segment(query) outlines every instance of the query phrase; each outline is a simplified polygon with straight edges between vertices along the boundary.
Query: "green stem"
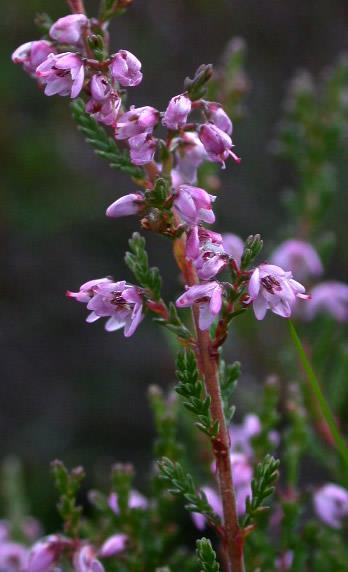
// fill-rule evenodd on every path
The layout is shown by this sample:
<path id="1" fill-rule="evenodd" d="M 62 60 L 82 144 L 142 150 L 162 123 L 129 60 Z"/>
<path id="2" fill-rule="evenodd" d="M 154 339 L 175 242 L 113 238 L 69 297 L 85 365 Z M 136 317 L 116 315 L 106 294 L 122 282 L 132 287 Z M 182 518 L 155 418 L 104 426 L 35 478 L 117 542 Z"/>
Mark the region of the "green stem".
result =
<path id="1" fill-rule="evenodd" d="M 289 318 L 288 323 L 291 337 L 309 382 L 311 388 L 316 398 L 323 416 L 329 428 L 337 450 L 341 456 L 348 468 L 348 449 L 346 443 L 341 435 L 333 414 L 328 403 L 325 398 L 316 375 L 308 358 L 294 325 Z"/>

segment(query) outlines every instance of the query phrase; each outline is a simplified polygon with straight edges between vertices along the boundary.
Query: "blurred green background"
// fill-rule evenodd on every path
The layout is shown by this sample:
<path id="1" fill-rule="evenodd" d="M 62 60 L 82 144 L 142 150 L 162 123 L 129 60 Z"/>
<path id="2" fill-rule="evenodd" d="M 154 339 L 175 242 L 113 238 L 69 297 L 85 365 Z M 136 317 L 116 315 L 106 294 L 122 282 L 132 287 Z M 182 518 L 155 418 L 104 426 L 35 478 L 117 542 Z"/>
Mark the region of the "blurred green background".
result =
<path id="1" fill-rule="evenodd" d="M 2 57 L 0 123 L 1 190 L 0 239 L 1 272 L 0 291 L 1 313 L 0 456 L 15 454 L 23 460 L 27 484 L 32 500 L 32 512 L 47 521 L 53 510 L 53 487 L 47 473 L 51 459 L 60 458 L 70 465 L 80 463 L 87 467 L 92 481 L 114 460 L 135 462 L 141 481 L 149 466 L 153 429 L 146 399 L 147 385 L 157 383 L 167 388 L 174 380 L 173 356 L 161 330 L 147 319 L 133 338 L 126 341 L 120 333 L 105 334 L 102 323 L 85 325 L 85 308 L 64 298 L 66 289 L 75 290 L 88 279 L 113 274 L 116 279 L 131 278 L 122 258 L 135 223 L 135 219 L 107 220 L 103 211 L 113 200 L 134 188 L 126 176 L 110 170 L 87 146 L 73 124 L 66 98 L 45 98 L 21 68 L 10 63 L 10 54 L 20 44 L 39 36 L 33 20 L 36 13 L 47 11 L 53 19 L 68 13 L 64 1 L 14 0 L 2 4 L 0 46 Z M 289 80 L 300 67 L 317 74 L 348 47 L 348 3 L 343 0 L 283 0 L 137 0 L 125 16 L 112 23 L 112 42 L 114 49 L 127 48 L 143 61 L 144 82 L 130 93 L 130 103 L 137 105 L 149 104 L 164 109 L 170 97 L 182 91 L 183 79 L 201 63 L 217 63 L 228 41 L 236 35 L 245 38 L 248 47 L 247 70 L 251 83 L 246 116 L 236 127 L 234 137 L 237 152 L 244 159 L 239 167 L 231 163 L 222 175 L 224 191 L 216 205 L 218 230 L 238 233 L 243 237 L 259 231 L 266 240 L 265 257 L 280 236 L 286 214 L 281 202 L 281 193 L 292 181 L 292 171 L 275 159 L 271 151 Z M 283 322 L 272 316 L 263 330 L 253 321 L 250 345 L 234 334 L 228 344 L 227 355 L 243 362 L 243 376 L 239 393 L 243 408 L 253 401 L 253 388 L 270 373 L 277 372 L 277 359 L 271 351 L 286 328 Z M 326 275 L 348 282 L 346 242 L 348 238 L 346 189 L 348 169 L 344 156 L 338 157 L 339 171 L 338 191 L 329 224 L 336 231 L 338 244 Z M 175 298 L 181 287 L 171 259 L 170 244 L 160 237 L 147 237 L 152 263 L 159 265 L 165 281 L 164 292 L 167 298 Z M 90 15 L 97 3 L 86 1 Z"/>

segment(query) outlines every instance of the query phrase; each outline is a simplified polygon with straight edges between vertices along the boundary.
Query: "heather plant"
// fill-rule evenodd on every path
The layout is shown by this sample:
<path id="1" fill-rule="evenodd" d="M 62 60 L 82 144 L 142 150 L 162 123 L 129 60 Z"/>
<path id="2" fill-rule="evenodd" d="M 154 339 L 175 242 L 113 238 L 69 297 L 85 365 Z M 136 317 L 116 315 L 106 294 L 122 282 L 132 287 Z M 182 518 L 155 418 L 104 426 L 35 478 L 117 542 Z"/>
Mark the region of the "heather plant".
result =
<path id="1" fill-rule="evenodd" d="M 147 494 L 133 488 L 134 470 L 130 465 L 116 464 L 112 467 L 109 491 L 90 490 L 85 515 L 80 496 L 85 471 L 79 466 L 69 471 L 60 460 L 52 462 L 52 472 L 59 498 L 58 511 L 63 523 L 62 530 L 44 537 L 39 525 L 29 518 L 21 497 L 16 466 L 8 468 L 4 478 L 10 508 L 0 534 L 0 568 L 9 571 L 47 572 L 55 570 L 139 572 L 198 571 L 208 572 L 348 570 L 348 554 L 344 539 L 345 521 L 348 515 L 347 472 L 348 452 L 337 415 L 345 387 L 346 347 L 338 323 L 347 321 L 348 285 L 333 280 L 320 282 L 333 242 L 324 220 L 335 185 L 335 153 L 343 143 L 347 125 L 347 99 L 348 67 L 344 59 L 318 85 L 306 74 L 299 75 L 292 84 L 274 149 L 292 163 L 295 174 L 294 191 L 286 193 L 289 227 L 283 229 L 282 242 L 263 260 L 261 238 L 258 233 L 243 239 L 232 232 L 222 235 L 211 228 L 215 221 L 213 188 L 221 168 L 237 168 L 241 160 L 232 142 L 233 123 L 244 115 L 243 97 L 249 86 L 244 69 L 244 43 L 238 39 L 231 42 L 215 74 L 211 65 L 200 65 L 162 112 L 147 104 L 141 107 L 128 106 L 127 99 L 143 78 L 141 61 L 124 47 L 110 54 L 108 24 L 128 8 L 131 0 L 102 0 L 97 18 L 87 15 L 83 0 L 69 0 L 70 13 L 53 23 L 47 15 L 37 19 L 44 37 L 17 47 L 11 58 L 32 76 L 46 96 L 59 95 L 71 99 L 72 114 L 79 130 L 98 155 L 130 177 L 135 190 L 114 200 L 105 213 L 112 219 L 133 215 L 138 222 L 124 260 L 134 278 L 132 283 L 114 276 L 89 279 L 66 296 L 86 306 L 88 324 L 103 319 L 107 333 L 122 330 L 125 337 L 134 335 L 144 319 L 152 319 L 169 333 L 176 349 L 176 384 L 168 396 L 156 386 L 148 389 L 157 434 Z M 237 406 L 235 390 L 242 367 L 238 361 L 228 365 L 223 356 L 223 346 L 231 331 L 249 334 L 239 326 L 243 320 L 257 319 L 260 329 L 268 312 L 289 323 L 289 345 L 279 344 L 280 373 L 285 383 L 270 374 L 255 401 L 255 407 L 238 425 L 233 418 Z M 183 284 L 175 302 L 163 299 L 161 270 L 151 266 L 144 235 L 151 232 L 172 243 L 173 260 Z M 300 482 L 302 462 L 308 459 L 323 467 L 329 476 L 316 488 Z M 311 355 L 320 375 L 331 378 L 335 392 L 327 400 L 311 363 Z M 183 505 L 191 515 L 191 528 L 180 509 Z M 306 342 L 302 343 L 296 327 L 300 321 Z M 316 360 L 319 346 L 324 360 Z"/>

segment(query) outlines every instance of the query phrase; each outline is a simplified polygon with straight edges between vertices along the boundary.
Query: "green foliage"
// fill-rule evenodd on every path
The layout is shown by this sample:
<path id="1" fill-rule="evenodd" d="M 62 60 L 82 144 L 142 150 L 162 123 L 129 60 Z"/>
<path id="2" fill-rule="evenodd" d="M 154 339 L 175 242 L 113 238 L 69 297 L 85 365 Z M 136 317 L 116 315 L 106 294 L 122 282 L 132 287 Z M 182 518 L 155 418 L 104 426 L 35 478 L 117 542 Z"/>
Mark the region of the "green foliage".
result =
<path id="1" fill-rule="evenodd" d="M 219 368 L 219 379 L 221 391 L 222 398 L 224 407 L 224 413 L 227 424 L 230 424 L 233 418 L 235 411 L 235 406 L 231 404 L 231 397 L 233 393 L 236 388 L 241 371 L 241 366 L 240 362 L 236 361 L 233 364 L 227 365 L 223 359 L 221 358 Z"/>
<path id="2" fill-rule="evenodd" d="M 207 90 L 206 83 L 211 79 L 213 72 L 213 68 L 211 64 L 202 64 L 196 71 L 193 78 L 191 80 L 188 76 L 185 80 L 184 85 L 184 90 L 186 90 L 191 100 L 194 101 L 202 98 L 205 94 Z"/>
<path id="3" fill-rule="evenodd" d="M 160 478 L 170 486 L 169 492 L 174 495 L 183 497 L 188 503 L 184 506 L 188 511 L 202 514 L 214 525 L 218 525 L 220 522 L 218 515 L 214 512 L 210 505 L 204 492 L 198 489 L 195 484 L 191 475 L 185 472 L 181 464 L 172 461 L 164 456 L 158 463 L 160 474 Z"/>
<path id="4" fill-rule="evenodd" d="M 112 482 L 112 489 L 117 495 L 117 499 L 121 517 L 128 513 L 128 501 L 134 475 L 134 471 L 132 465 L 128 464 L 124 464 L 116 463 L 112 468 L 111 480 Z"/>
<path id="5" fill-rule="evenodd" d="M 1 466 L 1 496 L 5 506 L 5 515 L 10 527 L 11 533 L 11 537 L 18 541 L 22 540 L 23 534 L 22 526 L 25 518 L 28 513 L 27 499 L 26 499 L 22 466 L 19 460 L 13 456 L 6 457 Z"/>
<path id="6" fill-rule="evenodd" d="M 176 392 L 184 398 L 184 406 L 193 414 L 196 419 L 195 425 L 202 431 L 207 434 L 210 438 L 216 438 L 219 431 L 219 424 L 217 420 L 213 421 L 210 411 L 211 399 L 206 393 L 203 382 L 199 378 L 195 355 L 192 350 L 187 350 L 178 354 L 176 365 L 176 375 L 179 383 L 175 387 Z"/>
<path id="7" fill-rule="evenodd" d="M 241 269 L 246 270 L 260 253 L 263 246 L 263 242 L 259 234 L 251 235 L 246 239 L 245 246 L 241 261 Z"/>
<path id="8" fill-rule="evenodd" d="M 201 539 L 197 540 L 197 554 L 200 564 L 202 568 L 201 572 L 220 572 L 220 567 L 217 561 L 216 554 L 211 544 L 210 540 L 206 538 Z"/>
<path id="9" fill-rule="evenodd" d="M 254 477 L 251 484 L 252 493 L 251 498 L 248 496 L 246 503 L 246 514 L 243 521 L 244 528 L 254 522 L 258 514 L 269 509 L 262 504 L 266 498 L 273 494 L 276 483 L 279 477 L 279 460 L 275 460 L 272 456 L 266 455 L 262 462 L 259 463 L 256 468 Z"/>
<path id="10" fill-rule="evenodd" d="M 164 204 L 168 197 L 170 192 L 170 185 L 169 181 L 163 178 L 158 178 L 155 182 L 153 189 L 145 191 L 145 196 L 146 204 L 150 207 L 159 208 L 163 208 Z"/>
<path id="11" fill-rule="evenodd" d="M 166 400 L 162 391 L 158 386 L 150 386 L 148 393 L 151 407 L 154 418 L 157 437 L 154 446 L 155 457 L 159 457 L 166 456 L 175 459 L 180 458 L 182 450 L 177 438 L 177 405 L 171 394 Z"/>
<path id="12" fill-rule="evenodd" d="M 160 300 L 161 283 L 161 279 L 158 268 L 149 266 L 148 256 L 146 250 L 146 243 L 144 238 L 139 233 L 135 232 L 129 242 L 130 251 L 125 254 L 125 262 L 134 275 L 137 281 L 143 288 L 147 289 L 152 297 L 156 300 Z"/>
<path id="13" fill-rule="evenodd" d="M 65 533 L 73 537 L 77 537 L 79 532 L 82 507 L 76 505 L 77 495 L 85 475 L 83 467 L 76 467 L 69 472 L 62 462 L 58 460 L 51 462 L 51 468 L 56 487 L 60 495 L 60 498 L 57 506 L 58 511 L 64 522 L 64 529 Z"/>
<path id="14" fill-rule="evenodd" d="M 169 312 L 169 316 L 167 320 L 160 318 L 156 318 L 155 321 L 161 325 L 165 326 L 168 330 L 175 334 L 179 338 L 184 340 L 188 340 L 192 337 L 191 333 L 185 325 L 180 318 L 176 307 L 174 303 L 170 302 L 168 308 Z"/>
<path id="15" fill-rule="evenodd" d="M 143 178 L 143 174 L 142 170 L 131 163 L 128 152 L 119 148 L 115 140 L 109 136 L 105 128 L 101 125 L 89 114 L 85 110 L 85 106 L 82 99 L 77 99 L 71 103 L 73 117 L 77 124 L 78 128 L 85 136 L 87 142 L 93 147 L 96 154 L 106 159 L 109 163 L 111 167 L 116 168 L 124 172 L 137 179 Z"/>

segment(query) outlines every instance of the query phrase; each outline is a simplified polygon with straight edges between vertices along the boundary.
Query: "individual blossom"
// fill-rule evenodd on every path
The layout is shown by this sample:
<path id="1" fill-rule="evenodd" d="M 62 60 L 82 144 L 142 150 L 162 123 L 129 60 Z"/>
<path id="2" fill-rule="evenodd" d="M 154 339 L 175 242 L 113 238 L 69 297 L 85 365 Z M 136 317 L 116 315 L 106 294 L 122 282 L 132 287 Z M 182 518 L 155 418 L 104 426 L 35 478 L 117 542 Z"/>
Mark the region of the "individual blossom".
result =
<path id="1" fill-rule="evenodd" d="M 75 572 L 104 572 L 104 568 L 100 561 L 96 558 L 96 550 L 90 545 L 84 545 L 79 548 L 75 553 L 73 559 L 74 568 Z"/>
<path id="2" fill-rule="evenodd" d="M 119 82 L 121 86 L 128 87 L 137 86 L 142 80 L 143 75 L 141 71 L 141 63 L 135 55 L 126 50 L 121 50 L 112 56 L 112 60 L 109 68 L 112 76 L 115 79 Z"/>
<path id="3" fill-rule="evenodd" d="M 291 239 L 282 243 L 273 253 L 271 257 L 271 263 L 280 266 L 286 270 L 292 271 L 300 280 L 304 280 L 311 276 L 320 276 L 323 272 L 323 267 L 318 254 L 311 244 L 301 240 Z"/>
<path id="4" fill-rule="evenodd" d="M 265 316 L 267 309 L 278 315 L 287 318 L 291 316 L 297 298 L 307 299 L 310 297 L 305 294 L 305 289 L 303 285 L 293 279 L 291 271 L 285 271 L 278 266 L 270 264 L 262 264 L 253 271 L 250 279 L 248 289 L 250 300 L 252 302 L 255 315 L 258 320 L 262 320 Z"/>
<path id="5" fill-rule="evenodd" d="M 143 210 L 144 204 L 144 196 L 140 193 L 132 193 L 121 197 L 118 199 L 107 208 L 106 213 L 108 217 L 118 218 L 124 216 L 139 214 Z"/>
<path id="6" fill-rule="evenodd" d="M 124 328 L 124 333 L 125 337 L 129 337 L 135 332 L 143 317 L 142 309 L 143 303 L 142 298 L 137 287 L 128 284 L 124 281 L 114 282 L 110 279 L 106 278 L 107 279 L 93 280 L 82 285 L 79 292 L 67 292 L 67 296 L 75 298 L 79 302 L 86 303 L 87 309 L 91 311 L 86 321 L 90 323 L 95 321 L 102 317 L 109 317 L 104 327 L 109 332 Z"/>
<path id="7" fill-rule="evenodd" d="M 190 98 L 186 94 L 182 94 L 176 96 L 171 99 L 165 112 L 162 121 L 163 125 L 172 130 L 176 130 L 182 127 L 186 124 L 188 115 L 190 114 L 192 104 Z"/>
<path id="8" fill-rule="evenodd" d="M 34 544 L 30 551 L 28 563 L 27 572 L 49 572 L 52 566 L 58 559 L 63 549 L 71 542 L 57 535 L 51 535 L 40 540 Z"/>
<path id="9" fill-rule="evenodd" d="M 195 184 L 197 181 L 197 174 L 198 168 L 208 157 L 204 147 L 196 132 L 188 132 L 183 134 L 180 138 L 174 138 L 172 142 L 171 149 L 175 154 L 176 163 L 171 172 L 172 183 L 174 187 L 176 187 L 182 184 Z"/>
<path id="10" fill-rule="evenodd" d="M 98 556 L 102 558 L 107 558 L 118 554 L 124 551 L 127 545 L 128 539 L 128 535 L 121 533 L 117 533 L 108 538 L 103 544 L 98 552 Z"/>
<path id="11" fill-rule="evenodd" d="M 220 104 L 215 102 L 205 102 L 205 109 L 208 115 L 210 121 L 217 127 L 221 130 L 231 136 L 233 128 L 232 122 Z"/>
<path id="12" fill-rule="evenodd" d="M 36 71 L 36 75 L 46 86 L 45 93 L 48 97 L 56 94 L 63 96 L 70 95 L 72 99 L 78 96 L 82 89 L 84 81 L 84 65 L 79 55 L 69 52 L 57 54 L 49 54 L 45 61 L 40 64 Z"/>
<path id="13" fill-rule="evenodd" d="M 130 149 L 130 153 L 131 161 L 136 165 L 144 165 L 151 162 L 153 160 L 157 146 L 157 141 L 151 134 L 147 133 L 142 133 L 142 134 L 132 137 L 128 140 Z"/>
<path id="14" fill-rule="evenodd" d="M 159 112 L 154 108 L 150 106 L 146 106 L 138 108 L 131 106 L 130 110 L 119 117 L 116 127 L 115 132 L 116 139 L 120 140 L 127 139 L 145 133 L 152 133 L 153 129 L 159 120 Z"/>
<path id="15" fill-rule="evenodd" d="M 339 322 L 344 322 L 348 320 L 348 285 L 338 281 L 326 281 L 328 282 L 323 282 L 314 287 L 310 292 L 311 298 L 306 306 L 305 318 L 312 319 L 317 315 L 322 313 L 327 314 Z"/>
<path id="16" fill-rule="evenodd" d="M 103 124 L 111 126 L 115 126 L 116 124 L 121 105 L 121 100 L 117 92 L 112 91 L 108 97 L 108 98 L 103 101 L 99 101 L 95 99 L 91 98 L 86 104 L 85 110 L 97 121 Z"/>
<path id="17" fill-rule="evenodd" d="M 27 571 L 29 551 L 26 547 L 21 544 L 7 540 L 0 542 L 0 570 L 6 572 L 20 572 Z"/>
<path id="18" fill-rule="evenodd" d="M 88 24 L 88 18 L 83 14 L 71 14 L 64 17 L 58 19 L 51 27 L 49 31 L 50 37 L 60 43 L 65 44 L 77 44 L 80 42 L 83 30 L 83 28 Z"/>
<path id="19" fill-rule="evenodd" d="M 212 208 L 212 204 L 215 200 L 215 196 L 211 195 L 201 188 L 188 185 L 180 185 L 175 191 L 173 204 L 174 208 L 183 220 L 185 222 L 191 225 L 195 225 L 201 222 L 205 222 L 211 224 L 215 222 L 215 216 Z"/>
<path id="20" fill-rule="evenodd" d="M 128 507 L 130 510 L 139 509 L 145 510 L 148 506 L 148 501 L 145 496 L 136 490 L 131 490 L 129 494 L 128 501 Z M 115 493 L 111 493 L 108 500 L 108 504 L 111 509 L 118 515 L 120 511 L 118 499 L 118 495 Z"/>
<path id="21" fill-rule="evenodd" d="M 324 523 L 333 528 L 338 529 L 342 527 L 343 522 L 348 516 L 348 490 L 342 487 L 332 483 L 325 484 L 315 492 L 313 498 L 314 508 L 317 515 Z"/>
<path id="22" fill-rule="evenodd" d="M 208 502 L 215 513 L 222 519 L 223 517 L 223 512 L 221 500 L 217 492 L 212 487 L 208 486 L 203 486 L 201 490 L 203 491 L 206 497 Z M 207 521 L 206 517 L 200 513 L 192 512 L 191 515 L 193 521 L 198 530 L 202 530 L 206 527 Z"/>
<path id="23" fill-rule="evenodd" d="M 292 564 L 294 559 L 294 555 L 292 551 L 288 550 L 276 559 L 276 568 L 277 572 L 287 572 L 291 570 Z"/>
<path id="24" fill-rule="evenodd" d="M 217 233 L 208 230 L 202 227 L 195 226 L 190 229 L 187 235 L 186 248 L 186 255 L 188 259 L 193 261 L 198 277 L 203 280 L 209 280 L 216 276 L 226 265 L 229 261 L 229 257 L 225 252 L 222 245 L 222 237 Z"/>
<path id="25" fill-rule="evenodd" d="M 218 282 L 213 281 L 203 284 L 195 285 L 187 288 L 187 290 L 176 300 L 176 306 L 180 308 L 192 307 L 194 303 L 199 305 L 199 327 L 202 331 L 206 330 L 210 327 L 221 310 L 223 297 L 223 288 Z"/>
<path id="26" fill-rule="evenodd" d="M 37 68 L 41 63 L 45 61 L 50 54 L 55 54 L 56 51 L 53 45 L 49 42 L 45 40 L 41 40 L 35 41 L 28 42 L 20 46 L 13 52 L 12 57 L 13 63 L 22 65 L 24 70 L 29 74 L 34 76 Z"/>
<path id="27" fill-rule="evenodd" d="M 223 168 L 225 167 L 225 161 L 231 156 L 235 161 L 239 163 L 240 159 L 232 150 L 233 145 L 230 136 L 224 131 L 220 129 L 215 125 L 211 123 L 202 124 L 199 130 L 199 138 L 204 146 L 210 160 L 222 164 Z"/>
<path id="28" fill-rule="evenodd" d="M 238 267 L 240 266 L 241 260 L 244 250 L 244 242 L 239 236 L 232 233 L 227 233 L 222 235 L 223 241 L 223 246 L 225 251 L 229 256 L 233 258 Z"/>
<path id="29" fill-rule="evenodd" d="M 249 459 L 253 458 L 254 454 L 252 446 L 252 439 L 260 434 L 262 429 L 260 418 L 255 414 L 247 414 L 244 418 L 242 424 L 232 424 L 229 430 L 233 452 L 239 452 L 245 454 Z M 271 444 L 276 447 L 279 443 L 279 434 L 275 431 L 269 431 L 268 438 Z"/>

